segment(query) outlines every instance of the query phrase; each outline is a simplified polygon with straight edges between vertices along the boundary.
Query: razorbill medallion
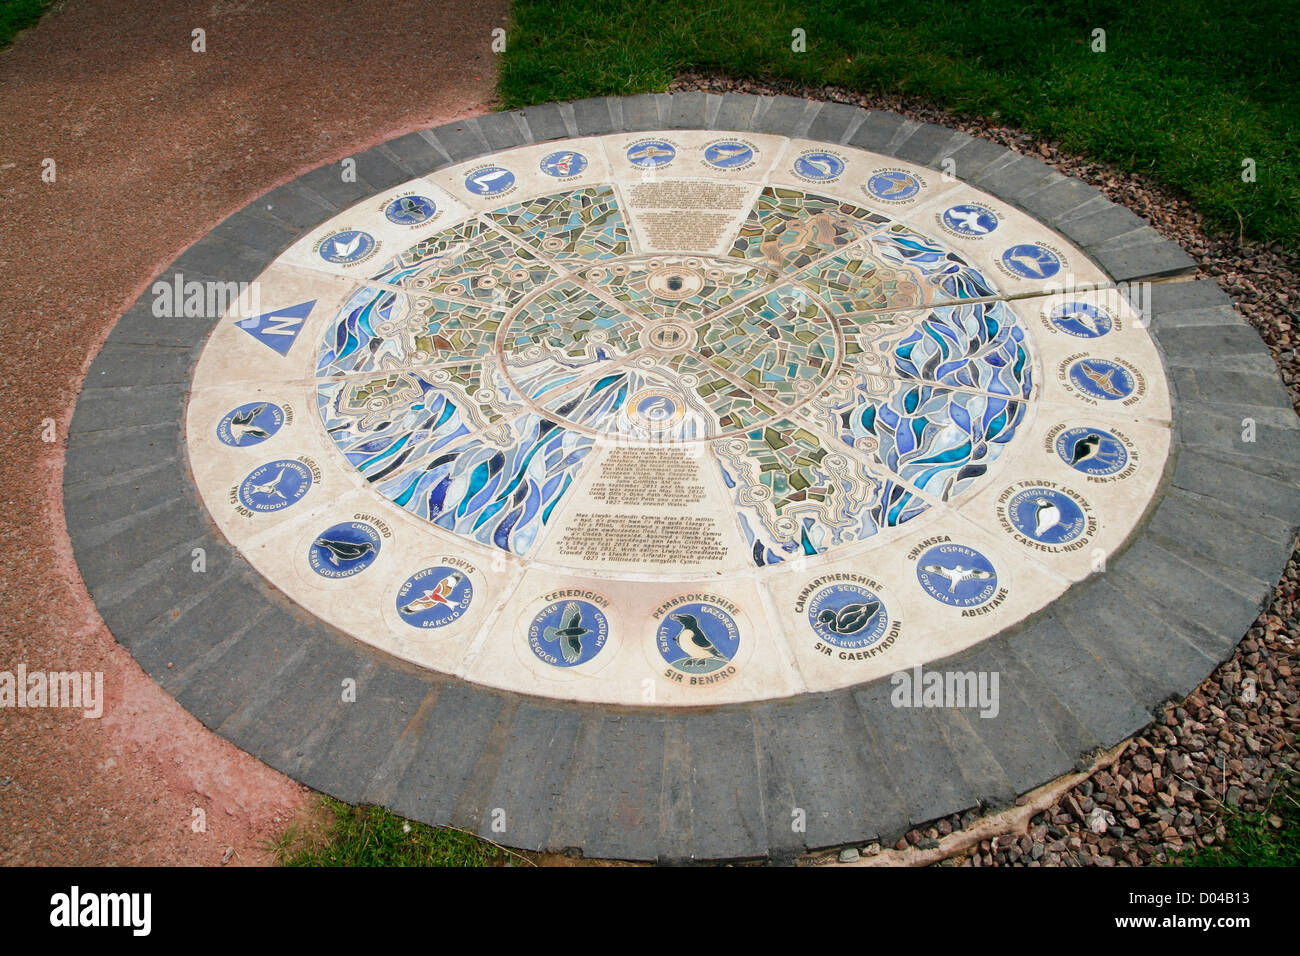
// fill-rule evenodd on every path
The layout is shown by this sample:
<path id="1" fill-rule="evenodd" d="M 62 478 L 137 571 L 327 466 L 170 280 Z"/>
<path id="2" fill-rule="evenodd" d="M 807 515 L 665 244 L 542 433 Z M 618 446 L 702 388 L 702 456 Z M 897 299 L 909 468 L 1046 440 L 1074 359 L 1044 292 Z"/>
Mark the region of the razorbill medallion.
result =
<path id="1" fill-rule="evenodd" d="M 664 615 L 655 635 L 656 648 L 672 672 L 691 678 L 690 684 L 703 683 L 734 674 L 736 668 L 731 662 L 739 650 L 741 638 L 739 628 L 733 616 L 715 601 L 690 601 L 675 606 Z"/>

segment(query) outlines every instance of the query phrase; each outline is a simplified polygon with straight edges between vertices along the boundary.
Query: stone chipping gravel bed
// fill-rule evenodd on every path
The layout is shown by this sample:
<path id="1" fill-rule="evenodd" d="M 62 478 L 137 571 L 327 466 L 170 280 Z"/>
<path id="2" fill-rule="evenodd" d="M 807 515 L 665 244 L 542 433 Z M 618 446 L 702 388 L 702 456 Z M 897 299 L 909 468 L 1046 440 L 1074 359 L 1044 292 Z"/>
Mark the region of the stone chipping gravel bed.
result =
<path id="1" fill-rule="evenodd" d="M 1100 866 L 1162 864 L 1175 861 L 1181 852 L 1222 842 L 1229 814 L 1261 810 L 1270 815 L 1280 783 L 1300 768 L 1296 734 L 1300 721 L 1300 685 L 1296 673 L 1296 642 L 1300 637 L 1300 552 L 1294 552 L 1271 600 L 1234 651 L 1184 702 L 1169 702 L 1151 726 L 1129 742 L 1114 764 L 1076 785 L 1045 811 L 1032 817 L 1024 831 L 1004 834 L 941 861 L 940 866 Z M 671 84 L 666 92 L 704 91 L 796 96 L 891 111 L 979 136 L 1042 161 L 1101 190 L 1110 199 L 1148 220 L 1163 235 L 1178 242 L 1198 263 L 1198 278 L 1214 279 L 1263 339 L 1279 368 L 1295 409 L 1300 410 L 1300 261 L 1277 244 L 1252 243 L 1231 232 L 1206 232 L 1201 216 L 1189 201 L 1136 175 L 1061 152 L 1059 145 L 983 118 L 955 116 L 939 108 L 902 97 L 861 95 L 833 86 L 815 88 L 684 74 Z M 944 837 L 976 824 L 982 815 L 974 809 L 909 831 L 896 848 L 938 849 Z M 875 844 L 859 849 L 864 856 L 880 852 Z M 857 856 L 850 847 L 841 860 Z"/>

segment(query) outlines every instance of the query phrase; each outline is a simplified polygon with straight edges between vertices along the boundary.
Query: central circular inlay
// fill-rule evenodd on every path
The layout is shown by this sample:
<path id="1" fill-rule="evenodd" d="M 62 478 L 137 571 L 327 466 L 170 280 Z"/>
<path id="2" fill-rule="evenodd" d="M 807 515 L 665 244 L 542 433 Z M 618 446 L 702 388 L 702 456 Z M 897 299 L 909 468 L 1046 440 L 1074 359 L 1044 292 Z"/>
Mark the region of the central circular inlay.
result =
<path id="1" fill-rule="evenodd" d="M 689 326 L 669 321 L 656 324 L 650 327 L 642 334 L 641 339 L 648 347 L 665 352 L 684 352 L 694 344 L 695 338 L 693 329 Z"/>
<path id="2" fill-rule="evenodd" d="M 574 699 L 685 704 L 768 698 L 841 686 L 948 655 L 1037 611 L 1124 541 L 1159 482 L 1168 443 L 1168 400 L 1159 359 L 1131 308 L 1066 240 L 993 197 L 919 167 L 845 147 L 764 135 L 662 132 L 551 143 L 493 154 L 376 195 L 300 239 L 258 279 L 258 308 L 235 314 L 215 332 L 196 370 L 188 431 L 194 477 L 217 522 L 262 574 L 324 619 L 395 654 L 493 686 Z"/>
<path id="3" fill-rule="evenodd" d="M 699 265 L 699 261 L 688 259 L 681 263 L 672 263 L 653 270 L 647 280 L 647 287 L 655 296 L 662 299 L 679 300 L 687 299 L 701 291 L 706 283 L 706 279 Z M 722 271 L 714 269 L 714 277 L 719 278 L 723 275 Z"/>

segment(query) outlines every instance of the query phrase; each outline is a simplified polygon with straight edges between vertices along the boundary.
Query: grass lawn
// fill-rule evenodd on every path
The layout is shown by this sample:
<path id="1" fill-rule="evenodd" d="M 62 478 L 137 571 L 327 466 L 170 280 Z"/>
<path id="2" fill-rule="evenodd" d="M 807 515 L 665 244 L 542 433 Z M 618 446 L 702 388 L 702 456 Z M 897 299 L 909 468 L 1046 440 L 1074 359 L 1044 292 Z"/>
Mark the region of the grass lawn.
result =
<path id="1" fill-rule="evenodd" d="M 8 46 L 19 31 L 36 23 L 44 10 L 53 0 L 0 0 L 0 49 Z"/>
<path id="2" fill-rule="evenodd" d="M 816 87 L 831 85 L 858 92 L 900 94 L 965 115 L 987 117 L 1058 142 L 1069 151 L 1101 160 L 1185 192 L 1205 214 L 1209 227 L 1243 231 L 1247 238 L 1280 242 L 1300 253 L 1300 26 L 1292 0 L 1258 0 L 1244 5 L 1211 0 L 1050 0 L 966 0 L 960 3 L 888 3 L 869 0 L 714 0 L 704 4 L 682 0 L 515 0 L 499 91 L 508 108 L 589 96 L 660 92 L 681 71 L 709 72 L 756 80 L 785 80 Z M 806 32 L 806 52 L 792 52 L 792 30 Z M 1256 182 L 1241 180 L 1246 157 L 1255 160 Z M 1093 52 L 1093 30 L 1105 30 L 1105 52 Z"/>
<path id="3" fill-rule="evenodd" d="M 273 847 L 281 865 L 298 867 L 371 866 L 397 867 L 404 866 L 476 867 L 503 865 L 508 855 L 494 845 L 460 831 L 436 828 L 406 820 L 386 810 L 372 806 L 355 807 L 329 798 L 322 798 L 323 808 L 328 818 L 324 831 L 318 834 L 303 834 L 290 827 Z"/>
<path id="4" fill-rule="evenodd" d="M 1288 867 L 1300 866 L 1300 786 L 1292 779 L 1276 791 L 1265 810 L 1251 813 L 1232 813 L 1225 822 L 1226 838 L 1223 844 L 1178 855 L 1172 862 L 1176 865 L 1195 867 L 1247 866 Z"/>

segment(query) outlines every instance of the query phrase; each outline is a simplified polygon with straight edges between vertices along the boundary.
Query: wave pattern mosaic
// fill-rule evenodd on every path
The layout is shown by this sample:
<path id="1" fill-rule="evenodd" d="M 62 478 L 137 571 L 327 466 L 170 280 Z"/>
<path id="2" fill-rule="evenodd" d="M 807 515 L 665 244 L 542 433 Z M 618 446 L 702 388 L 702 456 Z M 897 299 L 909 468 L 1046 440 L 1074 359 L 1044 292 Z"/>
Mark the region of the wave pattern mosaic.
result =
<path id="1" fill-rule="evenodd" d="M 763 699 L 846 686 L 946 656 L 1016 623 L 1099 569 L 1131 533 L 1158 487 L 1170 443 L 1170 405 L 1163 370 L 1136 304 L 1061 236 L 995 198 L 932 171 L 859 150 L 765 135 L 669 131 L 571 140 L 512 150 L 441 171 L 366 200 L 299 240 L 263 273 L 213 333 L 197 368 L 186 426 L 191 465 L 206 505 L 223 531 L 273 584 L 319 617 L 396 656 L 488 686 L 578 701 L 691 705 Z"/>

